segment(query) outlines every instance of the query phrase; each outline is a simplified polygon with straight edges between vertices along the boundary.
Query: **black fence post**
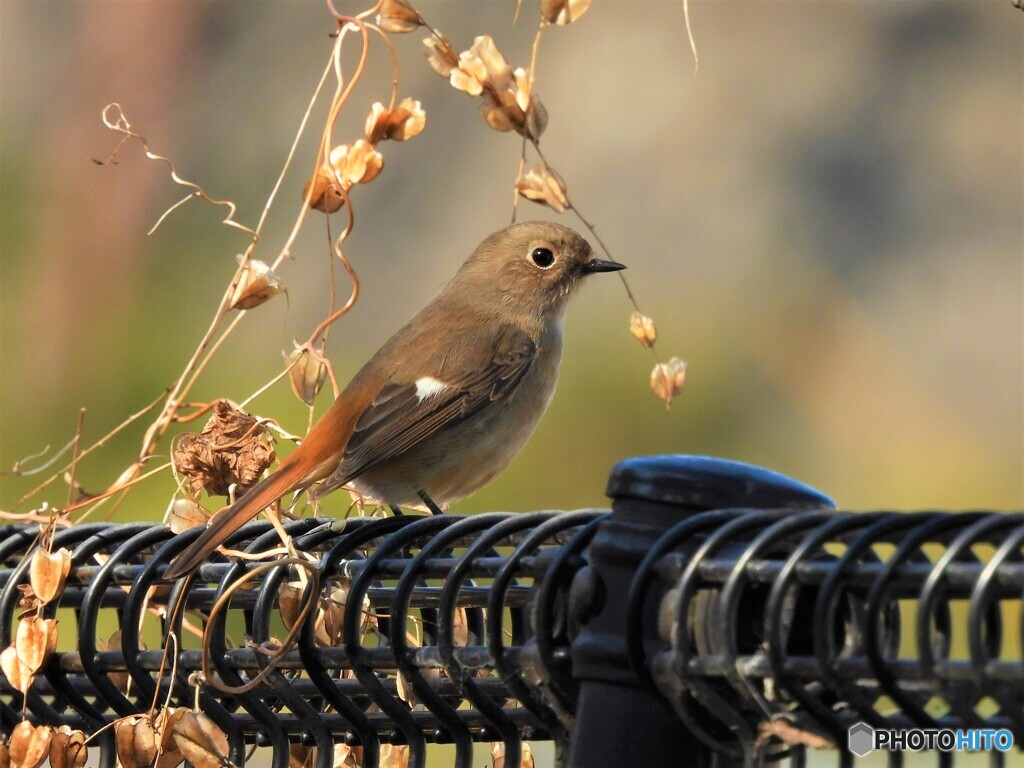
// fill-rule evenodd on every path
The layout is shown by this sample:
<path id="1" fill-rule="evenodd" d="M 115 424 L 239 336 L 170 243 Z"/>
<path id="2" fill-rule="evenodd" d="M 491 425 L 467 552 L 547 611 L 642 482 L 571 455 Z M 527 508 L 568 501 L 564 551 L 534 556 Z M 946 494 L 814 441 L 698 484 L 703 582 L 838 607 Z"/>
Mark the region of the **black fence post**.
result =
<path id="1" fill-rule="evenodd" d="M 579 699 L 569 756 L 570 768 L 623 765 L 656 767 L 679 765 L 695 768 L 712 765 L 713 753 L 685 730 L 672 708 L 654 686 L 644 684 L 635 674 L 628 657 L 625 631 L 628 593 L 634 574 L 653 543 L 671 526 L 696 513 L 725 508 L 775 509 L 779 508 L 808 509 L 835 508 L 831 499 L 812 488 L 767 470 L 727 460 L 687 456 L 659 456 L 624 460 L 612 470 L 607 492 L 613 501 L 611 516 L 601 524 L 590 547 L 590 564 L 576 574 L 570 597 L 570 609 L 580 628 L 572 643 L 573 676 L 580 681 Z M 646 596 L 642 634 L 644 645 L 658 646 L 658 605 L 663 594 L 654 588 Z M 716 760 L 715 766 L 731 766 L 730 760 Z"/>

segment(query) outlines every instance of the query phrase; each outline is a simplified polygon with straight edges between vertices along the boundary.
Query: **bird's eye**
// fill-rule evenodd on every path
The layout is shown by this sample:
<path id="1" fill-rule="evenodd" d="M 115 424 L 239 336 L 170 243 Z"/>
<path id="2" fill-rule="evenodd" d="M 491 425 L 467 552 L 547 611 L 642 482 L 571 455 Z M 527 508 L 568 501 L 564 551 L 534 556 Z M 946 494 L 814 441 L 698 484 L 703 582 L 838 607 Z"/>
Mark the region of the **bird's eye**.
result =
<path id="1" fill-rule="evenodd" d="M 530 257 L 534 264 L 541 268 L 545 269 L 551 266 L 555 261 L 555 257 L 551 249 L 544 247 L 539 247 L 532 250 Z"/>

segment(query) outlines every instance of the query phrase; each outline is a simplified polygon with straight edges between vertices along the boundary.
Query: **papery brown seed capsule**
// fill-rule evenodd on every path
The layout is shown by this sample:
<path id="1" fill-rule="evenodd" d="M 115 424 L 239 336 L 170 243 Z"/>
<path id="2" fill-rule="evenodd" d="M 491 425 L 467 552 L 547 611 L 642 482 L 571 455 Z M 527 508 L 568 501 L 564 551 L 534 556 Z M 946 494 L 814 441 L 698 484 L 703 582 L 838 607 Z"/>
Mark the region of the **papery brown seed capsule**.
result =
<path id="1" fill-rule="evenodd" d="M 329 155 L 329 164 L 336 177 L 347 189 L 357 184 L 370 182 L 380 174 L 384 164 L 383 156 L 375 150 L 373 145 L 364 139 L 359 139 L 352 145 L 343 144 L 335 147 Z"/>
<path id="2" fill-rule="evenodd" d="M 303 590 L 302 584 L 297 581 L 292 581 L 283 585 L 279 590 L 278 599 L 279 609 L 285 628 L 290 631 L 297 621 L 301 610 L 301 597 Z"/>
<path id="3" fill-rule="evenodd" d="M 526 113 L 526 120 L 525 129 L 529 138 L 538 139 L 547 127 L 548 119 L 548 114 L 546 109 L 540 100 L 534 96 L 531 98 L 530 105 Z"/>
<path id="4" fill-rule="evenodd" d="M 0 668 L 12 687 L 25 695 L 34 681 L 34 672 L 23 663 L 18 656 L 16 648 L 12 645 L 5 649 L 0 655 Z"/>
<path id="5" fill-rule="evenodd" d="M 157 738 L 156 732 L 148 718 L 142 715 L 136 715 L 119 721 L 114 725 L 116 751 L 118 759 L 124 768 L 149 768 L 156 759 L 158 753 Z"/>
<path id="6" fill-rule="evenodd" d="M 37 768 L 48 758 L 49 743 L 53 733 L 52 727 L 43 725 L 35 726 L 27 721 L 22 721 L 15 726 L 11 733 L 8 743 L 10 764 L 12 768 Z"/>
<path id="7" fill-rule="evenodd" d="M 174 738 L 173 731 L 176 724 L 189 710 L 185 708 L 168 707 L 162 710 L 157 718 L 157 729 L 159 733 L 159 741 L 160 755 L 154 768 L 175 768 L 185 760 L 184 756 L 178 748 Z"/>
<path id="8" fill-rule="evenodd" d="M 566 25 L 579 19 L 586 11 L 590 5 L 591 0 L 540 0 L 541 15 L 547 22 L 559 25 Z"/>
<path id="9" fill-rule="evenodd" d="M 243 268 L 229 303 L 230 309 L 243 310 L 252 309 L 264 303 L 274 296 L 283 292 L 284 288 L 276 274 L 264 262 L 250 258 Z M 240 255 L 236 257 L 240 264 L 244 262 L 244 256 Z"/>
<path id="10" fill-rule="evenodd" d="M 30 567 L 30 582 L 34 592 L 43 604 L 47 604 L 60 594 L 71 566 L 71 555 L 69 549 L 61 548 L 54 552 L 49 552 L 40 547 L 34 551 Z"/>
<path id="11" fill-rule="evenodd" d="M 398 141 L 405 141 L 414 137 L 423 131 L 425 126 L 426 116 L 420 102 L 406 97 L 391 114 L 387 138 Z"/>
<path id="12" fill-rule="evenodd" d="M 563 182 L 555 172 L 543 165 L 537 165 L 521 178 L 516 186 L 520 193 L 529 200 L 546 205 L 560 214 L 570 207 Z"/>
<path id="13" fill-rule="evenodd" d="M 381 768 L 408 768 L 409 762 L 409 745 L 403 745 L 382 744 L 380 748 L 380 763 Z"/>
<path id="14" fill-rule="evenodd" d="M 316 749 L 300 744 L 291 744 L 289 750 L 289 768 L 304 768 L 308 765 L 312 765 L 315 758 Z M 334 768 L 338 768 L 338 763 L 334 762 Z"/>
<path id="15" fill-rule="evenodd" d="M 504 742 L 493 742 L 490 748 L 490 752 L 492 763 L 492 768 L 513 768 L 507 765 L 505 755 L 505 747 Z M 532 753 L 528 744 L 524 742 L 521 746 L 521 761 L 520 768 L 534 768 L 534 760 Z"/>
<path id="16" fill-rule="evenodd" d="M 331 590 L 329 597 L 322 599 L 316 627 L 316 639 L 318 644 L 328 647 L 337 647 L 342 644 L 345 610 L 349 591 L 343 587 L 336 587 Z"/>
<path id="17" fill-rule="evenodd" d="M 81 730 L 72 730 L 68 725 L 62 725 L 54 732 L 50 741 L 48 753 L 51 768 L 83 768 L 87 759 L 87 751 L 85 735 Z"/>
<path id="18" fill-rule="evenodd" d="M 127 695 L 129 688 L 130 677 L 126 671 L 108 671 L 107 676 L 111 683 L 119 690 Z M 115 630 L 107 641 L 97 638 L 97 646 L 100 650 L 107 651 L 120 651 L 122 648 L 121 630 Z M 139 642 L 140 651 L 146 649 L 145 643 Z"/>
<path id="19" fill-rule="evenodd" d="M 16 633 L 15 645 L 19 660 L 33 673 L 37 672 L 43 665 L 56 648 L 57 636 L 57 621 L 52 619 L 44 619 L 38 616 L 24 617 L 19 621 Z"/>
<path id="20" fill-rule="evenodd" d="M 329 168 L 320 168 L 305 186 L 303 192 L 303 200 L 309 199 L 309 205 L 314 209 L 328 214 L 336 212 L 343 207 L 345 198 L 340 190 L 339 185 Z"/>
<path id="21" fill-rule="evenodd" d="M 175 768 L 185 761 L 184 754 L 176 748 L 171 750 L 162 752 L 158 758 L 153 768 Z"/>
<path id="22" fill-rule="evenodd" d="M 333 764 L 333 768 L 358 768 L 363 765 L 363 747 L 351 746 L 344 743 L 339 743 L 334 745 Z"/>
<path id="23" fill-rule="evenodd" d="M 630 325 L 630 329 L 633 336 L 645 347 L 651 347 L 655 343 L 657 336 L 656 328 L 653 319 L 636 310 L 631 314 Z"/>
<path id="24" fill-rule="evenodd" d="M 655 395 L 661 399 L 670 407 L 673 399 L 684 386 L 686 377 L 686 363 L 678 357 L 673 357 L 666 363 L 659 363 L 654 366 L 650 378 L 650 386 Z"/>
<path id="25" fill-rule="evenodd" d="M 312 406 L 324 383 L 328 372 L 328 368 L 324 361 L 311 353 L 308 349 L 295 349 L 285 357 L 288 368 L 289 379 L 292 389 L 296 396 L 308 406 Z"/>
<path id="26" fill-rule="evenodd" d="M 229 748 L 227 738 L 208 716 L 200 712 L 187 712 L 175 725 L 173 729 L 174 738 L 178 748 L 189 762 L 197 768 L 218 768 L 229 764 L 226 757 Z"/>
<path id="27" fill-rule="evenodd" d="M 420 16 L 415 10 L 400 0 L 384 0 L 377 17 L 377 23 L 384 32 L 397 33 L 406 33 L 415 31 L 422 23 Z"/>
<path id="28" fill-rule="evenodd" d="M 185 498 L 185 499 L 173 499 L 165 516 L 165 523 L 173 533 L 178 534 L 195 527 L 207 525 L 211 517 L 211 513 L 195 501 Z"/>
<path id="29" fill-rule="evenodd" d="M 469 644 L 469 633 L 467 612 L 465 608 L 457 608 L 454 614 L 453 621 L 453 639 L 457 645 L 466 646 Z"/>
<path id="30" fill-rule="evenodd" d="M 458 66 L 459 60 L 458 56 L 446 41 L 439 41 L 432 38 L 427 38 L 422 41 L 428 50 L 427 55 L 428 62 L 437 74 L 448 79 L 453 69 Z"/>

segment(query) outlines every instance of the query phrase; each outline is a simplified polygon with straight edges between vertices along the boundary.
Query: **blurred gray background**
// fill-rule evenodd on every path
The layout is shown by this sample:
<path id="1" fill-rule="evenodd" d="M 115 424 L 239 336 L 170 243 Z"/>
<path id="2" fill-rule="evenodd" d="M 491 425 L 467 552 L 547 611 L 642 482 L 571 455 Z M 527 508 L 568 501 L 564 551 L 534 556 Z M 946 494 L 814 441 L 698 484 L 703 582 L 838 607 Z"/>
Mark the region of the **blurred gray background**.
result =
<path id="1" fill-rule="evenodd" d="M 551 114 L 542 146 L 583 213 L 594 222 L 660 332 L 659 351 L 689 361 L 689 383 L 669 414 L 646 388 L 652 357 L 628 335 L 629 305 L 616 278 L 593 279 L 570 309 L 562 377 L 554 403 L 532 442 L 502 477 L 453 511 L 601 506 L 607 471 L 621 457 L 668 452 L 711 454 L 761 464 L 818 486 L 847 508 L 1024 507 L 1024 229 L 1024 15 L 1006 0 L 962 2 L 690 2 L 701 70 L 695 79 L 680 2 L 596 2 L 578 24 L 547 31 L 540 49 L 537 90 Z M 104 104 L 119 101 L 136 130 L 212 196 L 237 201 L 239 221 L 255 225 L 330 51 L 332 24 L 321 2 L 52 2 L 1 0 L 0 195 L 0 467 L 72 436 L 79 406 L 87 407 L 84 442 L 93 441 L 174 381 L 206 327 L 247 237 L 220 224 L 221 210 L 192 201 L 147 238 L 146 231 L 185 192 L 132 143 L 114 166 L 98 167 L 118 140 L 99 120 Z M 429 70 L 418 34 L 395 37 L 401 66 L 399 94 L 423 101 L 428 129 L 409 143 L 384 143 L 386 166 L 378 180 L 354 191 L 358 223 L 345 251 L 362 278 L 362 299 L 333 330 L 328 350 L 344 383 L 386 338 L 429 300 L 482 237 L 508 222 L 520 142 L 486 128 L 473 101 Z M 242 399 L 281 369 L 281 355 L 327 312 L 327 235 L 319 213 L 308 221 L 281 275 L 290 292 L 249 314 L 192 394 L 195 400 Z M 417 7 L 462 50 L 479 34 L 490 33 L 514 66 L 527 64 L 538 11 L 526 0 L 514 26 L 515 1 L 421 3 Z M 326 110 L 321 101 L 256 255 L 272 261 L 296 215 Z M 371 102 L 389 98 L 390 65 L 383 46 L 373 46 L 369 70 L 338 125 L 337 142 L 358 137 Z M 77 476 L 89 491 L 104 488 L 138 452 L 142 421 L 81 466 Z M 174 488 L 167 475 L 143 484 L 116 513 L 119 519 L 157 519 Z M 306 411 L 283 382 L 251 406 L 297 433 L 305 431 Z M 0 508 L 5 509 L 41 478 L 2 478 Z M 525 202 L 519 217 L 554 218 L 547 210 Z M 356 13 L 370 4 L 339 1 L 339 8 Z M 45 497 L 59 505 L 66 491 L 57 488 Z M 342 510 L 348 499 L 337 497 L 324 510 Z"/>

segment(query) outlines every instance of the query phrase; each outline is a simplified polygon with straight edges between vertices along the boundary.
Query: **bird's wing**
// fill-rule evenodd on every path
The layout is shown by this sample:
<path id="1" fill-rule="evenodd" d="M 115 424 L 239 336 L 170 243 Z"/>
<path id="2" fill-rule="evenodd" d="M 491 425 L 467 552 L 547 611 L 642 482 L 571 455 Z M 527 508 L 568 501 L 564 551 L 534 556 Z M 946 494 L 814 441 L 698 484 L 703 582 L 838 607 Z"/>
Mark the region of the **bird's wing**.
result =
<path id="1" fill-rule="evenodd" d="M 345 479 L 338 478 L 339 485 L 361 474 L 376 464 L 399 455 L 434 433 L 470 417 L 493 403 L 505 401 L 513 395 L 535 358 L 537 345 L 527 333 L 510 324 L 489 333 L 480 333 L 449 361 L 437 361 L 436 374 L 411 381 L 391 381 L 385 384 L 358 420 L 347 443 L 341 467 Z M 467 360 L 479 361 L 476 365 L 465 366 Z"/>

